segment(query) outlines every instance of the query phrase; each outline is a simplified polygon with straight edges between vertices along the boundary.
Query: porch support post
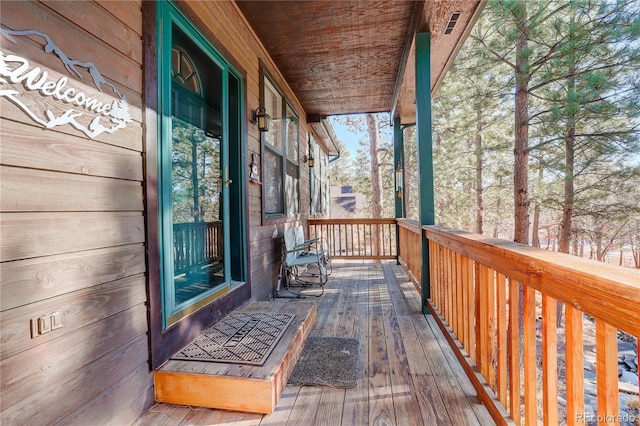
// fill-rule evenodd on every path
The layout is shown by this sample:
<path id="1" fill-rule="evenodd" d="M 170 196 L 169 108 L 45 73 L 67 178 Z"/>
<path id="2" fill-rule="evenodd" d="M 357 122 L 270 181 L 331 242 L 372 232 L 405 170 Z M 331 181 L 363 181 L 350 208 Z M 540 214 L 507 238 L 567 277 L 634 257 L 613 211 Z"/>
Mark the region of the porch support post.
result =
<path id="1" fill-rule="evenodd" d="M 402 170 L 400 182 L 398 182 L 398 173 L 394 173 L 395 195 L 395 218 L 405 218 L 404 180 L 405 179 L 404 172 L 404 135 L 403 131 L 404 129 L 401 125 L 399 116 L 394 119 L 393 129 L 394 141 L 394 166 L 396 170 L 400 169 Z"/>
<path id="2" fill-rule="evenodd" d="M 393 125 L 394 147 L 394 161 L 393 161 L 395 170 L 394 177 L 395 218 L 405 218 L 404 177 L 404 147 L 403 128 L 399 117 L 395 117 Z M 399 228 L 396 222 L 396 256 L 397 264 L 400 264 L 400 241 Z M 403 170 L 400 172 L 397 170 Z"/>
<path id="3" fill-rule="evenodd" d="M 435 225 L 434 183 L 433 174 L 432 125 L 431 87 L 430 50 L 430 33 L 416 33 L 416 57 L 416 132 L 420 197 L 420 225 Z M 422 309 L 424 313 L 429 313 L 425 303 L 430 296 L 429 244 L 427 238 L 422 238 L 422 277 L 421 281 L 422 297 Z"/>

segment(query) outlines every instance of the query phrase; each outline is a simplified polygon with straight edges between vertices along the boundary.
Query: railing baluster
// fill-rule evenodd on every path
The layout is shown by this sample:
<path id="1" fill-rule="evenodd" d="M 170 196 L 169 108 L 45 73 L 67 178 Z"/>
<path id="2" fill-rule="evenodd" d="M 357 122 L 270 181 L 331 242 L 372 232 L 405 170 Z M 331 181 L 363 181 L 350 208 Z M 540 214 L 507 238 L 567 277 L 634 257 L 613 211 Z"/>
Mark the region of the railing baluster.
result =
<path id="1" fill-rule="evenodd" d="M 331 229 L 331 233 L 333 245 L 333 249 L 334 257 L 339 255 L 339 253 L 340 252 L 336 251 L 336 244 L 338 244 L 340 243 L 336 241 L 335 228 L 336 224 L 332 224 L 330 225 Z"/>
<path id="2" fill-rule="evenodd" d="M 455 314 L 456 304 L 457 304 L 456 297 L 456 274 L 455 257 L 455 253 L 453 250 L 449 250 L 449 290 L 450 294 L 449 307 L 449 314 L 450 320 L 449 324 L 451 324 L 452 330 L 455 330 L 455 327 L 457 327 L 457 319 Z"/>
<path id="3" fill-rule="evenodd" d="M 430 282 L 433 283 L 434 287 L 432 293 L 432 297 L 434 301 L 435 306 L 439 308 L 441 302 L 440 295 L 440 290 L 441 288 L 439 280 L 440 280 L 440 273 L 438 251 L 438 246 L 436 242 L 430 241 L 430 265 L 433 265 L 432 271 L 433 271 Z"/>
<path id="4" fill-rule="evenodd" d="M 543 390 L 542 394 L 543 400 L 544 422 L 545 426 L 558 424 L 558 379 L 557 357 L 556 300 L 546 295 L 542 295 L 542 368 Z"/>
<path id="5" fill-rule="evenodd" d="M 524 292 L 524 325 L 523 329 L 524 339 L 524 349 L 523 354 L 524 370 L 525 425 L 532 425 L 537 423 L 536 382 L 536 327 L 535 304 L 535 289 L 525 285 L 523 290 Z"/>
<path id="6" fill-rule="evenodd" d="M 599 424 L 610 424 L 619 425 L 619 413 L 618 374 L 617 351 L 617 337 L 616 328 L 601 320 L 596 319 L 596 371 L 597 393 L 597 409 Z"/>
<path id="7" fill-rule="evenodd" d="M 496 293 L 497 313 L 497 348 L 498 352 L 497 357 L 497 394 L 500 401 L 504 407 L 507 407 L 507 320 L 506 282 L 506 278 L 503 274 L 497 273 Z"/>
<path id="8" fill-rule="evenodd" d="M 520 333 L 519 322 L 520 314 L 519 293 L 520 284 L 509 277 L 509 323 L 508 327 L 509 341 L 509 404 L 511 416 L 517 426 L 521 424 L 521 406 L 520 401 L 521 389 L 520 372 L 521 368 L 520 355 Z"/>
<path id="9" fill-rule="evenodd" d="M 468 310 L 469 322 L 468 326 L 469 344 L 469 348 L 468 352 L 474 362 L 477 363 L 476 352 L 476 340 L 477 334 L 475 325 L 477 321 L 476 312 L 476 296 L 477 288 L 474 274 L 475 268 L 475 262 L 468 258 L 467 266 L 468 288 L 469 289 L 468 296 Z"/>
<path id="10" fill-rule="evenodd" d="M 577 425 L 586 423 L 583 421 L 578 422 L 579 416 L 583 416 L 585 412 L 584 405 L 584 377 L 583 362 L 584 358 L 583 349 L 583 337 L 582 312 L 567 303 L 565 306 L 565 318 L 566 376 L 567 426 Z"/>
<path id="11" fill-rule="evenodd" d="M 446 303 L 445 296 L 445 273 L 444 252 L 444 248 L 440 245 L 436 243 L 436 260 L 438 271 L 438 292 L 439 304 L 438 308 L 442 314 L 444 312 L 444 304 Z"/>
<path id="12" fill-rule="evenodd" d="M 469 279 L 467 270 L 468 258 L 465 256 L 461 255 L 460 264 L 461 290 L 462 290 L 461 295 L 462 305 L 461 310 L 461 314 L 463 318 L 462 329 L 462 338 L 461 342 L 466 352 L 470 354 L 469 341 L 469 325 L 470 321 L 469 310 Z"/>
<path id="13" fill-rule="evenodd" d="M 474 262 L 474 267 L 473 271 L 474 275 L 474 308 L 475 328 L 474 332 L 475 338 L 475 354 L 474 361 L 479 370 L 481 368 L 482 358 L 482 351 L 484 342 L 482 339 L 483 334 L 481 325 L 482 319 L 481 301 L 482 297 L 481 284 L 481 275 L 480 270 L 481 266 L 478 262 Z"/>
<path id="14" fill-rule="evenodd" d="M 458 340 L 461 342 L 464 340 L 464 325 L 465 319 L 463 313 L 463 296 L 462 267 L 462 262 L 460 253 L 454 252 L 455 257 L 456 273 L 456 314 L 455 316 L 457 320 L 456 323 L 456 332 Z"/>
<path id="15" fill-rule="evenodd" d="M 488 350 L 488 359 L 489 363 L 488 368 L 489 373 L 488 378 L 488 383 L 495 393 L 497 390 L 497 335 L 496 312 L 496 284 L 495 271 L 491 268 L 487 268 L 488 272 L 487 281 L 488 285 L 487 289 L 488 319 L 488 335 L 489 339 Z"/>
<path id="16" fill-rule="evenodd" d="M 443 299 L 443 315 L 445 319 L 449 320 L 450 304 L 451 299 L 450 296 L 450 266 L 449 259 L 450 249 L 442 247 L 444 272 L 443 281 L 444 294 Z"/>
<path id="17" fill-rule="evenodd" d="M 351 255 L 354 256 L 355 256 L 355 252 L 354 241 L 355 243 L 354 236 L 354 224 L 352 224 L 350 225 L 351 233 Z"/>
<path id="18" fill-rule="evenodd" d="M 480 279 L 479 284 L 479 306 L 480 310 L 479 315 L 480 328 L 479 339 L 477 343 L 480 347 L 479 368 L 482 374 L 485 378 L 489 378 L 489 304 L 489 268 L 483 265 L 479 266 L 480 271 L 479 275 Z"/>

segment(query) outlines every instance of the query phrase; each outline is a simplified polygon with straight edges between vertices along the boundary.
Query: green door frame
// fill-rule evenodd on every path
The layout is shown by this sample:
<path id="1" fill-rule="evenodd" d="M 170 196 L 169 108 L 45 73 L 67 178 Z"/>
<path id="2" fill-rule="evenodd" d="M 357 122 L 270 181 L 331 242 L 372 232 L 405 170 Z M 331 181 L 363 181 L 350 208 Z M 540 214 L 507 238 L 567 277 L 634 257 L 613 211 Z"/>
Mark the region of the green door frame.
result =
<path id="1" fill-rule="evenodd" d="M 240 178 L 237 182 L 240 187 L 236 199 L 244 201 L 244 177 L 242 163 L 233 169 L 234 173 L 229 173 L 229 144 L 230 140 L 229 117 L 229 82 L 231 77 L 237 80 L 238 99 L 233 112 L 239 115 L 244 110 L 243 79 L 240 73 L 226 60 L 219 54 L 217 50 L 173 2 L 157 2 L 157 19 L 156 24 L 158 29 L 157 48 L 158 96 L 158 136 L 158 177 L 159 189 L 158 194 L 159 218 L 160 285 L 162 289 L 162 329 L 172 325 L 167 320 L 171 316 L 186 310 L 187 314 L 213 301 L 222 289 L 229 287 L 231 279 L 231 256 L 233 252 L 230 247 L 230 197 L 227 183 L 223 182 L 222 188 L 223 222 L 223 239 L 225 283 L 207 291 L 182 305 L 176 307 L 173 291 L 173 278 L 172 233 L 165 230 L 173 228 L 172 211 L 172 189 L 170 184 L 171 153 L 172 99 L 171 55 L 173 24 L 195 43 L 222 72 L 222 120 L 221 167 L 223 180 L 236 181 L 232 177 Z M 241 130 L 242 120 L 234 120 L 234 124 L 238 127 L 236 138 L 238 144 L 243 145 Z M 243 258 L 240 278 L 246 279 L 246 250 L 242 249 Z M 246 231 L 244 221 L 235 221 L 238 231 L 244 238 Z M 233 160 L 242 160 L 243 149 L 234 149 Z M 242 245 L 246 239 L 238 239 Z M 238 254 L 237 245 L 234 251 Z"/>

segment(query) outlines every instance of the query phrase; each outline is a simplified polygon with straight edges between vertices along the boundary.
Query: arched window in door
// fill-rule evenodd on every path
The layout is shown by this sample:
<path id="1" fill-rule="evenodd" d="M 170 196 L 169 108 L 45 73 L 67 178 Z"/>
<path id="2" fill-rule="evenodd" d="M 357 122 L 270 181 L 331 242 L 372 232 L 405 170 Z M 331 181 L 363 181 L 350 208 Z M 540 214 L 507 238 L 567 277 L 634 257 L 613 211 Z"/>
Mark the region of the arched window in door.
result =
<path id="1" fill-rule="evenodd" d="M 178 82 L 188 89 L 201 96 L 202 96 L 202 88 L 199 75 L 196 68 L 188 54 L 180 47 L 172 47 L 172 79 Z"/>

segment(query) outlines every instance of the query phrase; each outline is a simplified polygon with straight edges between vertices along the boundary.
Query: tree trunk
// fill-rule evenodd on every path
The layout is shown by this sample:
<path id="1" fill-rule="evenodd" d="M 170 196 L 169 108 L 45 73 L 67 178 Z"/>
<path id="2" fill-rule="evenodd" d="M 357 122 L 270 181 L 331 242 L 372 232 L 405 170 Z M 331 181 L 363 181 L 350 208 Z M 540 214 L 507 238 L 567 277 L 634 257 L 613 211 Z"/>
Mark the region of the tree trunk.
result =
<path id="1" fill-rule="evenodd" d="M 476 195 L 476 222 L 475 231 L 478 235 L 483 233 L 483 212 L 484 208 L 483 201 L 483 158 L 482 135 L 482 109 L 479 101 L 476 105 L 476 131 L 475 146 L 476 168 L 476 183 L 475 187 Z"/>
<path id="2" fill-rule="evenodd" d="M 533 222 L 532 237 L 532 246 L 540 248 L 539 229 L 539 223 L 541 208 L 539 203 L 535 203 L 534 210 Z"/>
<path id="3" fill-rule="evenodd" d="M 381 195 L 382 191 L 382 183 L 379 169 L 378 152 L 378 122 L 377 117 L 373 114 L 366 114 L 366 118 L 369 136 L 370 160 L 371 166 L 372 204 L 371 208 L 372 218 L 382 218 L 382 199 Z M 378 241 L 380 237 L 375 230 L 371 236 L 373 254 L 378 255 L 378 248 L 380 245 Z"/>
<path id="4" fill-rule="evenodd" d="M 501 217 L 501 200 L 502 202 L 501 197 L 499 194 L 498 197 L 496 201 L 496 220 L 494 224 L 493 235 L 494 238 L 498 238 L 499 234 L 499 228 L 498 226 L 499 222 L 499 218 Z M 502 189 L 502 176 L 498 176 L 498 188 Z"/>
<path id="5" fill-rule="evenodd" d="M 575 115 L 576 107 L 575 102 L 568 100 L 567 107 L 567 125 L 565 141 L 565 162 L 564 185 L 564 198 L 562 219 L 560 224 L 559 247 L 559 252 L 564 253 L 569 253 L 570 243 L 572 228 L 572 216 L 575 202 L 574 195 L 574 168 L 575 146 L 576 140 Z M 575 78 L 573 75 L 575 72 L 575 63 L 570 64 L 570 76 L 568 79 L 568 97 L 572 97 L 575 91 Z"/>
<path id="6" fill-rule="evenodd" d="M 382 186 L 377 153 L 378 149 L 378 122 L 377 117 L 373 114 L 366 114 L 366 119 L 368 128 L 371 165 L 372 204 L 372 218 L 380 218 L 382 215 L 382 200 L 381 196 L 382 190 Z"/>
<path id="7" fill-rule="evenodd" d="M 598 229 L 597 227 L 595 234 L 596 242 L 596 260 L 599 261 L 603 261 L 603 257 L 602 236 L 602 232 L 600 226 L 601 225 L 597 225 Z"/>
<path id="8" fill-rule="evenodd" d="M 515 118 L 514 171 L 514 241 L 523 244 L 529 244 L 529 215 L 528 210 L 529 206 L 528 181 L 528 159 L 529 155 L 528 142 L 528 88 L 530 76 L 529 71 L 529 54 L 528 47 L 526 2 L 522 2 L 514 11 L 519 24 L 516 48 L 516 59 Z"/>
<path id="9" fill-rule="evenodd" d="M 529 224 L 528 165 L 529 152 L 528 147 L 528 87 L 530 78 L 529 71 L 529 56 L 527 27 L 528 23 L 527 16 L 526 1 L 516 3 L 513 10 L 517 23 L 516 60 L 515 75 L 516 80 L 515 93 L 515 108 L 514 115 L 515 121 L 514 162 L 514 242 L 529 245 Z M 524 285 L 519 283 L 519 303 L 520 313 L 519 317 L 520 347 L 523 348 L 524 331 Z"/>
<path id="10" fill-rule="evenodd" d="M 564 185 L 564 198 L 562 219 L 560 225 L 558 249 L 560 253 L 569 253 L 572 230 L 572 218 L 575 200 L 574 193 L 574 178 L 576 131 L 576 117 L 577 105 L 572 101 L 575 91 L 575 59 L 572 54 L 570 58 L 569 76 L 567 80 L 567 91 L 568 95 L 566 111 L 567 111 L 567 125 L 565 141 L 565 162 Z M 557 327 L 561 326 L 563 310 L 563 302 L 557 301 Z"/>
<path id="11" fill-rule="evenodd" d="M 540 202 L 536 201 L 534 208 L 534 212 L 532 232 L 532 246 L 540 248 L 539 230 L 539 226 L 541 210 Z M 537 186 L 538 190 L 538 198 L 541 198 L 540 195 L 542 192 L 543 183 L 544 175 L 544 169 L 541 163 L 538 172 L 538 182 Z"/>

